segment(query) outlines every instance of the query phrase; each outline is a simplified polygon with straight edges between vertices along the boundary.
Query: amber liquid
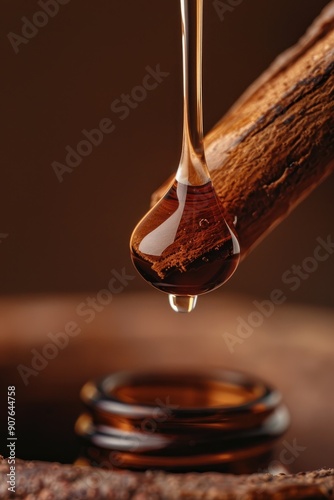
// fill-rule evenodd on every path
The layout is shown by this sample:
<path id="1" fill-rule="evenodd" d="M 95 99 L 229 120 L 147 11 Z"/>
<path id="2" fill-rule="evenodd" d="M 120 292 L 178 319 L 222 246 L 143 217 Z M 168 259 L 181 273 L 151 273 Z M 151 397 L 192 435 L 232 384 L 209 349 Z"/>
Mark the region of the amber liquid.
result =
<path id="1" fill-rule="evenodd" d="M 139 223 L 134 232 L 135 236 L 131 242 L 131 254 L 134 265 L 143 278 L 160 291 L 176 295 L 199 295 L 210 291 L 220 286 L 232 275 L 236 268 L 239 260 L 239 245 L 234 235 L 224 219 L 221 203 L 214 190 L 211 182 L 198 186 L 185 185 L 176 181 L 165 196 L 143 220 Z"/>

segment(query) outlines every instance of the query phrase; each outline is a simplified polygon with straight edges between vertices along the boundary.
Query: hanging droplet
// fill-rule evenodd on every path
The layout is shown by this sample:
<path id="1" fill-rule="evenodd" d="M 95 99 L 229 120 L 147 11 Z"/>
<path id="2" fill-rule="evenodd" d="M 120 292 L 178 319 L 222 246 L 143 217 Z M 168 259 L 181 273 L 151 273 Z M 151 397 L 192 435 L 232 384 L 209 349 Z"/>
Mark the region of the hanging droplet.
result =
<path id="1" fill-rule="evenodd" d="M 131 237 L 130 246 L 133 263 L 144 279 L 157 289 L 168 294 L 171 307 L 178 312 L 189 312 L 194 309 L 198 295 L 206 293 L 218 287 L 228 280 L 238 265 L 240 250 L 236 237 L 224 219 L 222 205 L 213 187 L 206 163 L 203 145 L 202 92 L 202 24 L 203 0 L 180 0 L 182 23 L 183 73 L 183 136 L 181 157 L 174 182 L 166 194 L 137 225 Z"/>
<path id="2" fill-rule="evenodd" d="M 169 191 L 147 215 L 137 225 L 131 237 L 131 251 L 133 262 L 138 271 L 152 286 L 177 298 L 170 298 L 170 302 L 174 310 L 181 310 L 190 311 L 195 307 L 172 305 L 177 303 L 181 304 L 181 297 L 187 299 L 210 291 L 220 286 L 232 275 L 238 264 L 240 250 L 238 242 L 235 236 L 224 219 L 221 203 L 210 181 L 204 185 L 196 186 L 186 185 L 175 181 Z"/>
<path id="3" fill-rule="evenodd" d="M 197 296 L 192 296 L 172 295 L 170 293 L 169 297 L 169 301 L 170 305 L 175 312 L 184 313 L 188 313 L 192 311 L 195 307 L 197 302 Z"/>

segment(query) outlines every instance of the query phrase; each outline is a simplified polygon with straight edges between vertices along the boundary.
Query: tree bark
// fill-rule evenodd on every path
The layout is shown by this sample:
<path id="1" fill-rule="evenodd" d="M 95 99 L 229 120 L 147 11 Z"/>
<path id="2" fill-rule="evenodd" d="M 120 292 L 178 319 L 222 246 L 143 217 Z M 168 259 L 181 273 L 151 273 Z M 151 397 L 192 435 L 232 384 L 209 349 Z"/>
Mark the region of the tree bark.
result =
<path id="1" fill-rule="evenodd" d="M 331 1 L 297 45 L 280 55 L 264 74 L 258 78 L 230 110 L 205 137 L 206 158 L 216 191 L 223 204 L 226 218 L 229 223 L 236 221 L 235 227 L 241 246 L 243 257 L 280 222 L 325 178 L 334 170 L 334 1 Z M 165 193 L 167 182 L 152 197 L 153 204 Z"/>
<path id="2" fill-rule="evenodd" d="M 237 500 L 243 498 L 250 500 L 271 500 L 308 499 L 313 500 L 334 498 L 334 469 L 323 469 L 318 471 L 293 475 L 280 475 L 274 476 L 265 473 L 236 476 L 231 474 L 209 473 L 202 473 L 170 474 L 159 472 L 136 473 L 127 471 L 115 472 L 89 467 L 83 467 L 37 462 L 29 462 L 17 461 L 15 474 L 16 490 L 13 496 L 8 489 L 8 480 L 9 467 L 6 460 L 0 460 L 0 495 L 3 500 L 12 498 L 19 499 L 36 499 L 71 500 L 75 499 L 124 500 L 177 500 L 186 498 L 194 500 L 208 498 L 215 500 Z"/>

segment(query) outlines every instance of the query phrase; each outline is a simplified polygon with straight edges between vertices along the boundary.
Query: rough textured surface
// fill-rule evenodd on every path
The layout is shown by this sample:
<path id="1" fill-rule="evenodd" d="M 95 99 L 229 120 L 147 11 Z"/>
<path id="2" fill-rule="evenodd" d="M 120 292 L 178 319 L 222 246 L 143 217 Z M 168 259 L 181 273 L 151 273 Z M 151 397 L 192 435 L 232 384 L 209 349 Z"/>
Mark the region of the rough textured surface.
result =
<path id="1" fill-rule="evenodd" d="M 203 474 L 193 473 L 179 475 L 148 472 L 144 474 L 140 474 L 129 472 L 115 472 L 85 467 L 77 467 L 39 462 L 29 462 L 17 461 L 16 470 L 16 494 L 7 491 L 7 478 L 8 466 L 6 461 L 0 459 L 0 499 L 14 498 L 32 500 L 36 499 L 69 500 L 80 499 L 147 500 L 208 499 L 212 500 L 271 499 L 279 500 L 298 499 L 319 499 L 334 498 L 334 469 L 327 469 L 294 475 L 283 475 L 273 476 L 269 474 L 256 474 L 248 476 L 236 476 L 228 474 L 210 473 Z"/>
<path id="2" fill-rule="evenodd" d="M 334 169 L 334 2 L 330 2 L 323 12 L 296 46 L 283 53 L 261 77 L 255 82 L 207 136 L 205 140 L 207 161 L 217 193 L 223 203 L 227 220 L 231 223 L 237 217 L 236 228 L 244 255 L 274 227 Z M 161 197 L 165 189 L 165 185 L 153 195 L 153 202 Z"/>

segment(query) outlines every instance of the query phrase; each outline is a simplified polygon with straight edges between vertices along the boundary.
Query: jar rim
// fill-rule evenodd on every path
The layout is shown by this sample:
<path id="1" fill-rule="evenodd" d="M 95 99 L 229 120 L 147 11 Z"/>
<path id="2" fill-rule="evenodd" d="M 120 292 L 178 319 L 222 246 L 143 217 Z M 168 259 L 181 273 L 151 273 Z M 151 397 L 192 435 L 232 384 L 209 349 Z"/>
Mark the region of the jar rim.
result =
<path id="1" fill-rule="evenodd" d="M 82 389 L 81 396 L 85 405 L 94 410 L 135 419 L 149 417 L 159 408 L 173 414 L 173 419 L 190 421 L 216 419 L 225 421 L 234 420 L 238 416 L 250 411 L 256 415 L 270 414 L 281 401 L 281 396 L 278 391 L 260 379 L 241 372 L 228 369 L 212 369 L 191 371 L 178 369 L 174 371 L 126 371 L 113 373 L 99 380 L 86 383 Z M 188 405 L 180 405 L 178 400 L 169 400 L 168 395 L 169 390 L 175 398 L 175 390 L 183 391 L 183 398 L 187 390 L 191 397 L 188 398 Z M 146 387 L 146 392 L 142 390 L 143 398 L 134 397 L 134 392 Z M 146 400 L 144 396 L 150 393 L 156 394 L 156 400 Z M 205 404 L 197 405 L 201 398 L 205 390 L 206 396 Z M 166 396 L 166 401 L 161 400 L 161 392 Z M 190 399 L 193 405 L 189 405 Z"/>

